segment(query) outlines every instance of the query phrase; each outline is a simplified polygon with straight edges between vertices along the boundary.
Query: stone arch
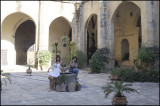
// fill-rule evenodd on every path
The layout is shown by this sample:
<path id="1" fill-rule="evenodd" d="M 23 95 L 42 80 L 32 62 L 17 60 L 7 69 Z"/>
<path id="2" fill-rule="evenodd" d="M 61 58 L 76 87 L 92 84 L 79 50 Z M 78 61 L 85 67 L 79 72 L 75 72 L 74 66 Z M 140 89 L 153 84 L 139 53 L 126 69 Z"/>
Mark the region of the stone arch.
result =
<path id="1" fill-rule="evenodd" d="M 141 9 L 141 6 L 138 2 L 134 1 L 123 1 L 119 3 L 116 8 L 114 12 L 111 17 L 111 22 L 113 22 L 117 12 L 119 8 L 120 7 L 126 3 L 132 3 L 136 5 L 137 7 Z"/>
<path id="2" fill-rule="evenodd" d="M 64 16 L 59 16 L 57 17 L 53 20 L 50 22 L 49 27 L 51 25 L 53 21 L 59 18 L 63 18 L 72 28 L 72 24 L 70 23 L 69 19 L 68 19 Z"/>
<path id="3" fill-rule="evenodd" d="M 15 13 L 11 13 L 6 16 L 2 22 L 2 26 L 3 24 L 3 22 L 7 19 L 5 18 L 10 17 L 15 14 L 21 14 L 26 15 L 22 18 L 18 19 L 18 22 L 17 20 L 13 27 L 12 30 L 12 36 L 15 37 L 15 33 L 20 24 L 21 24 L 26 21 L 28 20 L 32 20 L 34 23 L 36 27 L 36 25 L 35 20 L 29 15 L 23 12 L 13 12 Z"/>
<path id="4" fill-rule="evenodd" d="M 87 55 L 87 64 L 89 64 L 89 60 L 91 57 L 95 52 L 97 48 L 97 40 L 98 42 L 97 37 L 98 39 L 97 35 L 98 33 L 97 24 L 98 18 L 97 14 L 91 14 L 87 20 L 85 24 L 84 30 L 84 34 L 83 41 L 85 54 Z"/>
<path id="5" fill-rule="evenodd" d="M 15 65 L 16 63 L 16 53 L 15 46 L 16 48 L 15 43 L 16 43 L 15 40 L 15 35 L 16 31 L 20 25 L 24 23 L 24 22 L 28 20 L 32 20 L 32 21 L 36 27 L 36 25 L 35 22 L 32 17 L 29 16 L 29 15 L 22 12 L 16 12 L 12 13 L 6 16 L 4 20 L 2 22 L 2 30 L 1 35 L 2 33 L 1 39 L 2 43 L 3 42 L 3 46 L 4 45 L 11 45 L 6 42 L 4 42 L 3 41 L 5 41 L 5 40 L 13 44 L 14 45 L 9 47 L 11 48 L 2 48 L 5 49 L 8 51 L 7 56 L 7 58 L 11 59 L 9 60 L 8 61 L 8 65 Z M 10 54 L 11 53 L 13 54 Z"/>
<path id="6" fill-rule="evenodd" d="M 12 15 L 17 13 L 26 15 L 26 16 L 25 19 L 22 19 L 18 22 L 21 22 L 22 24 L 25 20 L 26 19 L 27 21 L 27 17 L 34 22 L 34 23 L 36 26 L 35 22 L 36 21 L 32 18 L 33 17 L 28 14 L 22 11 L 17 11 L 19 12 L 13 12 L 5 16 L 1 22 L 3 23 L 4 20 L 8 17 Z M 24 20 L 24 21 L 21 21 L 23 20 Z M 20 23 L 16 23 L 18 24 Z"/>
<path id="7" fill-rule="evenodd" d="M 20 25 L 24 22 L 28 20 L 32 20 L 35 25 L 36 25 L 33 19 L 29 16 L 27 17 L 26 17 L 22 19 L 21 19 L 18 21 L 13 29 L 13 34 L 12 34 L 14 38 L 15 36 L 16 30 L 19 26 Z"/>
<path id="8" fill-rule="evenodd" d="M 116 9 L 113 15 L 111 20 L 112 34 L 113 35 L 112 37 L 114 40 L 114 45 L 115 59 L 119 60 L 121 63 L 121 65 L 133 66 L 134 53 L 138 50 L 140 42 L 138 39 L 141 37 L 141 27 L 136 27 L 138 26 L 134 24 L 136 23 L 137 24 L 138 19 L 141 13 L 140 7 L 135 4 L 136 3 L 126 1 L 125 2 L 121 2 Z M 129 61 L 124 63 L 122 62 L 126 59 L 122 59 L 124 58 L 123 51 L 122 52 L 123 47 L 121 48 L 119 44 L 123 45 L 121 44 L 124 42 L 120 43 L 123 39 L 127 39 L 128 43 L 130 47 L 128 50 L 129 50 L 129 57 L 125 60 L 128 60 Z M 121 33 L 122 32 L 124 33 Z"/>
<path id="9" fill-rule="evenodd" d="M 34 59 L 35 43 L 35 25 L 33 21 L 31 20 L 27 20 L 25 21 L 19 25 L 15 33 L 15 41 L 16 57 L 16 64 L 19 65 L 25 65 L 30 61 L 34 61 L 33 57 Z"/>
<path id="10" fill-rule="evenodd" d="M 71 42 L 72 40 L 72 25 L 70 23 L 65 17 L 61 16 L 59 17 L 58 17 L 51 22 L 49 28 L 49 43 L 48 47 L 50 52 L 53 53 L 53 46 L 56 40 L 59 40 L 61 36 L 67 36 L 70 40 Z M 64 61 L 67 65 L 68 63 L 68 57 L 67 57 L 69 53 L 69 48 L 68 46 L 64 47 L 63 46 L 59 44 L 58 47 L 60 49 L 61 53 L 60 53 L 62 61 Z M 52 62 L 53 62 L 55 58 L 55 54 L 54 53 L 53 58 Z"/>

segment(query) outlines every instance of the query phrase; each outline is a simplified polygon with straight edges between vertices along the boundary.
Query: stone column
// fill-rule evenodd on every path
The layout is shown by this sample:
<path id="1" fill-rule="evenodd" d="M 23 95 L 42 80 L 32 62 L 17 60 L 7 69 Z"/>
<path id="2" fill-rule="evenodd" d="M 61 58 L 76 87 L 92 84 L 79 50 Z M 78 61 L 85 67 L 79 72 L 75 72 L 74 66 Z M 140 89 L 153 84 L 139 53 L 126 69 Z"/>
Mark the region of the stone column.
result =
<path id="1" fill-rule="evenodd" d="M 79 19 L 80 11 L 79 6 L 80 4 L 79 3 L 75 3 L 75 34 L 76 38 L 75 36 L 75 42 L 77 43 L 77 47 L 79 51 L 80 49 L 80 45 L 79 42 L 80 44 L 79 39 Z"/>
<path id="2" fill-rule="evenodd" d="M 106 34 L 107 36 L 106 32 L 107 28 L 106 30 L 107 19 L 106 21 L 107 14 L 105 13 L 106 11 L 106 7 L 107 9 L 106 4 L 106 2 L 105 4 L 102 0 L 100 3 L 99 1 L 99 9 L 100 7 L 99 11 L 99 15 L 97 16 L 100 16 L 96 19 L 98 19 L 98 25 L 97 30 L 98 28 L 98 35 L 97 33 L 98 37 L 97 35 L 98 43 L 97 41 L 98 46 L 97 44 L 98 49 L 103 48 L 105 48 L 107 46 L 106 43 L 107 38 L 105 37 L 107 37 Z"/>
<path id="3" fill-rule="evenodd" d="M 83 20 L 83 15 L 84 9 L 83 2 L 82 2 L 79 7 L 77 11 L 76 25 L 77 27 L 76 26 L 76 31 L 77 35 L 76 33 L 77 36 L 77 40 L 78 44 L 77 43 L 78 50 L 79 50 L 85 53 L 84 50 L 84 43 L 83 39 L 84 35 L 83 37 L 84 33 L 83 23 L 84 25 Z"/>
<path id="4" fill-rule="evenodd" d="M 41 7 L 40 16 L 40 24 L 39 28 L 40 26 L 39 31 L 39 50 L 48 50 L 48 44 L 49 40 L 48 42 L 49 32 L 49 25 L 46 24 L 47 16 L 45 14 L 46 11 L 45 8 L 46 7 L 48 6 L 45 6 L 45 1 L 39 1 L 41 2 L 41 6 L 40 9 Z"/>
<path id="5" fill-rule="evenodd" d="M 153 1 L 145 1 L 145 3 L 143 7 L 142 9 L 141 7 L 141 19 L 142 23 L 141 21 L 142 25 L 142 41 L 144 44 L 145 42 L 148 47 L 153 47 L 154 45 L 154 38 L 156 35 L 157 29 L 156 29 L 158 22 L 157 25 L 154 19 L 155 15 L 154 17 L 154 11 L 153 11 L 155 7 L 153 6 L 155 5 Z"/>
<path id="6" fill-rule="evenodd" d="M 107 68 L 112 68 L 114 65 L 114 47 L 113 43 L 114 45 L 113 41 L 114 42 L 112 38 L 112 36 L 113 36 L 115 35 L 111 35 L 111 20 L 109 20 L 109 12 L 108 3 L 110 2 L 106 1 L 101 1 L 103 2 L 100 2 L 100 27 L 99 26 L 100 30 L 99 29 L 100 34 L 98 44 L 98 49 L 102 54 L 106 55 L 109 59 L 109 65 L 108 63 Z"/>

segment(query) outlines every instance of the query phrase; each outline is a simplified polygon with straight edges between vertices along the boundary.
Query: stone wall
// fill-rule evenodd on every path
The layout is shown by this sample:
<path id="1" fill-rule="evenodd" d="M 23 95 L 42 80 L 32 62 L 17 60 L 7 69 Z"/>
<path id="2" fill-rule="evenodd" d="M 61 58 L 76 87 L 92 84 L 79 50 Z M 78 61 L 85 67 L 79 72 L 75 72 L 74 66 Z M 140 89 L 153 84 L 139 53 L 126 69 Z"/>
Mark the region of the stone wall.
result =
<path id="1" fill-rule="evenodd" d="M 59 17 L 65 18 L 68 22 L 72 29 L 72 40 L 76 42 L 79 50 L 83 51 L 86 55 L 87 51 L 87 39 L 86 32 L 89 20 L 94 14 L 97 15 L 97 45 L 98 49 L 106 48 L 110 51 L 106 53 L 114 60 L 114 57 L 119 58 L 120 53 L 120 43 L 124 37 L 129 40 L 130 47 L 130 51 L 133 51 L 132 47 L 136 49 L 138 44 L 136 39 L 139 31 L 138 27 L 134 27 L 129 26 L 124 28 L 123 35 L 129 35 L 133 31 L 133 37 L 129 36 L 117 37 L 123 33 L 115 31 L 120 28 L 114 28 L 115 18 L 117 14 L 118 8 L 122 6 L 127 2 L 133 3 L 140 8 L 141 20 L 142 42 L 147 44 L 148 47 L 157 47 L 159 50 L 159 2 L 157 1 L 83 1 L 78 3 L 76 2 L 70 2 L 48 1 L 1 1 L 2 4 L 1 9 L 1 23 L 2 27 L 1 38 L 2 43 L 1 50 L 7 49 L 7 52 L 8 62 L 10 65 L 14 65 L 16 61 L 15 42 L 14 34 L 16 30 L 20 24 L 27 20 L 32 20 L 36 26 L 35 33 L 35 50 L 49 50 L 49 38 L 50 34 L 49 27 L 54 20 Z M 128 23 L 126 19 L 122 19 L 121 21 L 128 24 L 135 24 L 136 20 L 130 20 L 131 23 Z M 124 12 L 124 14 L 128 14 L 130 8 Z M 10 55 L 9 52 L 12 52 L 14 56 Z M 133 56 L 129 59 L 133 60 Z M 50 33 L 53 34 L 55 33 Z"/>

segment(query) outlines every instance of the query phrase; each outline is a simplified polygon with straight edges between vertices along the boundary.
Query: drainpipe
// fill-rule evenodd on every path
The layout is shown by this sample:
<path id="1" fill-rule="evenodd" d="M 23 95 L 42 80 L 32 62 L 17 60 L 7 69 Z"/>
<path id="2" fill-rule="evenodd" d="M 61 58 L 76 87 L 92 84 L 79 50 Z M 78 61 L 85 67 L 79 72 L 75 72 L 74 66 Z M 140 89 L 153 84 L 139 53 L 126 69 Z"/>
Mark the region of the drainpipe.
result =
<path id="1" fill-rule="evenodd" d="M 39 0 L 39 6 L 38 19 L 38 38 L 37 45 L 36 54 L 39 50 L 39 42 L 40 38 L 39 40 L 40 34 L 40 19 L 41 13 L 40 15 L 41 11 L 41 1 Z M 37 65 L 38 69 L 39 70 L 40 70 L 39 63 L 39 58 L 38 60 L 38 67 Z"/>
<path id="2" fill-rule="evenodd" d="M 38 16 L 39 14 L 38 19 L 38 36 L 37 49 L 36 51 L 39 51 L 39 43 L 40 31 L 40 18 L 41 14 L 40 16 L 41 10 L 41 1 L 39 0 L 39 9 Z"/>

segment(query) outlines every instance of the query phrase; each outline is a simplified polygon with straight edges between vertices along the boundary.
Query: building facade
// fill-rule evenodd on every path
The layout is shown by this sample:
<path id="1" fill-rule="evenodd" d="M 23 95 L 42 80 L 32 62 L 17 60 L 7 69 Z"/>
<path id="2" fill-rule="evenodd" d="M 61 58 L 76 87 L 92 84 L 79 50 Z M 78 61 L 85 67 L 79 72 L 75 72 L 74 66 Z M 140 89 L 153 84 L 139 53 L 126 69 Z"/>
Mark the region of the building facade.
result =
<path id="1" fill-rule="evenodd" d="M 122 65 L 133 66 L 133 60 L 135 55 L 140 47 L 145 43 L 148 47 L 155 48 L 159 51 L 159 1 L 80 1 L 76 2 L 70 1 L 1 1 L 1 65 L 24 65 L 31 59 L 35 62 L 35 53 L 40 50 L 48 50 L 52 53 L 52 46 L 54 41 L 65 35 L 69 37 L 71 41 L 76 42 L 78 49 L 87 55 L 87 63 L 91 57 L 96 50 L 99 50 L 110 57 L 112 61 L 111 65 L 116 58 Z M 62 48 L 62 57 L 66 58 L 65 57 L 68 53 L 68 48 Z"/>

